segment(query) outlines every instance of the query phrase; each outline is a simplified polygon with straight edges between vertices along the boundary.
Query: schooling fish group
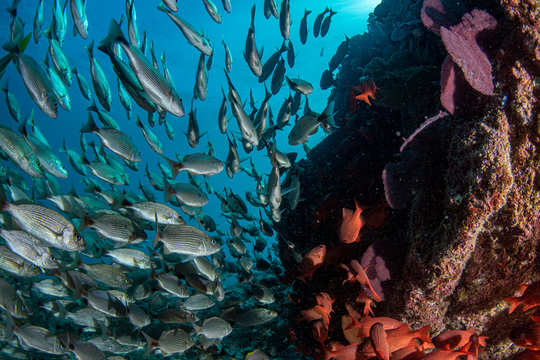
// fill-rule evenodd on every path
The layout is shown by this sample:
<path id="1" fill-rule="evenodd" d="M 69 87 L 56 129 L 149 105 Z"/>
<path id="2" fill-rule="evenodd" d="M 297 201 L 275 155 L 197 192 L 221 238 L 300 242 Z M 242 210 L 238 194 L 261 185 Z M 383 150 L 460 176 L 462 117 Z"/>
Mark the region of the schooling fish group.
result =
<path id="1" fill-rule="evenodd" d="M 229 151 L 224 162 L 216 158 L 210 141 L 208 153 L 199 152 L 172 159 L 151 127 L 162 125 L 171 141 L 175 134 L 169 116 L 184 117 L 186 108 L 174 85 L 164 55 L 160 58 L 161 70 L 148 32 L 139 33 L 134 0 L 125 0 L 125 17 L 111 21 L 108 34 L 95 49 L 93 40 L 82 45 L 88 54 L 89 74 L 70 65 L 70 54 L 62 48 L 70 26 L 74 35 L 87 40 L 91 21 L 86 15 L 86 0 L 53 1 L 50 27 L 44 28 L 46 15 L 43 0 L 37 1 L 34 20 L 21 18 L 18 13 L 19 0 L 14 0 L 10 12 L 9 41 L 1 47 L 7 52 L 0 60 L 0 77 L 12 62 L 37 108 L 51 119 L 61 116 L 58 107 L 70 112 L 75 80 L 83 98 L 90 101 L 86 122 L 80 121 L 80 150 L 68 148 L 64 140 L 61 150 L 71 165 L 69 172 L 40 129 L 32 106 L 21 106 L 5 80 L 3 87 L 7 108 L 14 124 L 5 115 L 0 126 L 0 157 L 6 166 L 1 166 L 0 242 L 0 358 L 140 359 L 149 356 L 179 355 L 199 359 L 244 358 L 254 360 L 273 358 L 294 358 L 284 335 L 273 327 L 260 327 L 279 317 L 277 312 L 286 307 L 286 287 L 278 280 L 282 270 L 275 255 L 277 246 L 267 244 L 274 233 L 270 219 L 279 223 L 282 211 L 297 207 L 301 190 L 294 161 L 297 154 L 285 154 L 276 147 L 276 132 L 284 130 L 293 115 L 297 118 L 288 135 L 289 145 L 305 144 L 320 126 L 329 133 L 334 126 L 331 101 L 321 114 L 310 110 L 306 97 L 314 90 L 309 81 L 287 77 L 283 52 L 290 68 L 295 64 L 295 55 L 290 30 L 289 0 L 283 0 L 279 10 L 275 0 L 264 0 L 264 16 L 277 18 L 284 44 L 264 62 L 255 41 L 254 4 L 243 56 L 259 83 L 271 77 L 271 85 L 258 109 L 251 95 L 249 113 L 230 76 L 234 57 L 224 41 L 224 66 L 229 93 L 224 91 L 218 118 L 219 130 L 228 137 Z M 176 0 L 162 1 L 155 12 L 171 19 L 188 41 L 200 52 L 193 98 L 203 101 L 207 98 L 208 71 L 214 61 L 212 44 L 199 30 L 178 15 Z M 137 193 L 120 186 L 130 184 L 128 169 L 140 175 L 141 149 L 123 129 L 132 125 L 111 115 L 114 95 L 110 85 L 116 83 L 118 95 L 128 119 L 141 110 L 147 112 L 148 126 L 136 115 L 136 122 L 150 148 L 162 157 L 167 165 L 157 162 L 162 174 L 151 171 L 147 162 L 144 174 L 152 187 L 145 185 L 141 175 Z M 246 191 L 246 199 L 260 214 L 253 217 L 243 199 L 228 188 L 218 193 L 206 179 L 225 170 L 230 178 L 242 170 L 256 181 L 255 192 Z M 266 148 L 272 169 L 265 182 L 250 158 L 251 168 L 242 168 L 235 135 L 228 129 L 227 108 L 236 119 L 245 153 Z M 212 193 L 220 200 L 223 217 L 231 224 L 228 233 L 217 226 L 214 220 L 202 210 Z M 292 94 L 284 102 L 274 123 L 268 100 L 281 89 L 286 80 Z M 186 136 L 189 146 L 196 148 L 201 136 L 192 99 Z M 335 12 L 327 8 L 316 18 L 312 34 L 326 36 Z M 70 178 L 78 173 L 85 184 L 84 194 L 61 189 L 57 178 Z M 24 52 L 34 42 L 49 42 L 46 57 L 41 63 Z M 210 0 L 202 1 L 213 21 L 222 23 L 218 7 Z M 307 41 L 307 15 L 312 11 L 306 10 L 299 26 L 302 45 Z M 335 55 L 331 71 L 335 70 L 345 55 L 348 39 Z M 111 64 L 104 64 L 95 57 L 96 48 L 108 56 Z M 187 171 L 189 183 L 174 182 L 180 171 Z M 195 220 L 204 230 L 187 224 L 182 216 Z M 286 171 L 289 188 L 281 188 L 281 177 Z M 111 66 L 117 79 L 109 78 L 103 68 Z M 303 116 L 298 114 L 303 94 L 306 98 Z M 231 12 L 230 0 L 222 0 L 223 10 Z M 257 344 L 250 349 L 237 345 L 241 341 Z M 155 191 L 164 195 L 164 203 L 156 201 Z M 25 24 L 33 24 L 32 32 L 25 31 Z M 153 243 L 146 232 L 155 232 Z"/>

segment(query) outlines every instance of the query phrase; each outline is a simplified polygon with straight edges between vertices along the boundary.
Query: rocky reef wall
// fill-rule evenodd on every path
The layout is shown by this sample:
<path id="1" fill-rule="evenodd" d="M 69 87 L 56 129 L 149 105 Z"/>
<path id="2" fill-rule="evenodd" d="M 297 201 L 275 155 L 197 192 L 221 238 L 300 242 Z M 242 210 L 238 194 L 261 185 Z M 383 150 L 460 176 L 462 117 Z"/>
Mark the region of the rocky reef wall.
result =
<path id="1" fill-rule="evenodd" d="M 341 286 L 345 275 L 340 265 L 361 257 L 371 244 L 390 270 L 390 279 L 381 282 L 384 301 L 377 304 L 375 315 L 393 317 L 415 328 L 431 323 L 432 335 L 447 329 L 471 329 L 490 338 L 482 356 L 491 359 L 509 359 L 519 350 L 508 338 L 510 331 L 531 321 L 520 309 L 509 315 L 504 298 L 515 294 L 520 284 L 540 280 L 539 242 L 540 236 L 540 186 L 539 182 L 540 110 L 537 100 L 540 94 L 540 4 L 536 1 L 465 1 L 447 11 L 447 18 L 460 20 L 463 14 L 472 14 L 466 27 L 447 26 L 464 39 L 473 38 L 489 62 L 490 70 L 473 63 L 474 72 L 488 70 L 491 78 L 478 80 L 489 89 L 481 93 L 464 69 L 465 80 L 449 76 L 442 64 L 450 53 L 456 67 L 467 68 L 460 61 L 469 62 L 447 46 L 433 28 L 427 29 L 421 17 L 426 2 L 385 0 L 375 10 L 370 19 L 368 32 L 351 38 L 348 52 L 336 77 L 331 97 L 335 100 L 337 130 L 309 152 L 307 158 L 297 163 L 303 200 L 294 211 L 286 211 L 277 227 L 282 259 L 287 269 L 288 279 L 294 282 L 293 300 L 298 312 L 312 305 L 313 294 L 324 291 L 336 298 L 328 340 L 344 341 L 340 321 L 351 295 Z M 350 244 L 341 243 L 337 235 L 343 208 L 355 209 L 355 201 L 379 209 L 391 199 L 384 225 L 373 229 L 362 229 L 360 241 Z M 325 261 L 308 282 L 296 280 L 299 266 L 290 249 L 302 253 L 322 243 L 328 248 Z M 360 102 L 352 112 L 350 90 L 363 77 L 373 78 L 378 88 L 372 107 Z M 299 349 L 319 348 L 307 323 L 301 321 L 295 329 Z M 435 121 L 401 151 L 400 146 L 426 118 L 436 115 L 441 109 L 452 113 Z M 490 20 L 490 33 L 479 30 L 478 34 L 467 36 L 482 18 Z M 387 180 L 383 183 L 383 170 Z"/>

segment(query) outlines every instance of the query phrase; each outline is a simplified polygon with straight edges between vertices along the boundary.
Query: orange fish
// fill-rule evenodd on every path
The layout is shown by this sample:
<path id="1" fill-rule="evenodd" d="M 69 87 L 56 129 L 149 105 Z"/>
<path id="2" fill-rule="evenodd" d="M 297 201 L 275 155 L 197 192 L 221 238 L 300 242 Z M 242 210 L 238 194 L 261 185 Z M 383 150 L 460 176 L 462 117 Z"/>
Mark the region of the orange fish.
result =
<path id="1" fill-rule="evenodd" d="M 361 217 L 362 211 L 365 209 L 359 205 L 355 198 L 355 208 L 354 212 L 345 208 L 342 209 L 343 219 L 339 229 L 339 239 L 344 243 L 351 243 L 359 241 L 358 235 L 364 224 L 363 218 Z"/>
<path id="2" fill-rule="evenodd" d="M 312 277 L 317 268 L 323 264 L 326 253 L 326 246 L 321 244 L 308 251 L 303 258 L 300 266 L 300 270 L 301 274 L 298 278 L 303 281 L 307 279 L 311 280 Z"/>
<path id="3" fill-rule="evenodd" d="M 363 318 L 359 321 L 352 317 L 351 316 L 352 322 L 347 328 L 346 326 L 345 330 L 354 328 L 358 328 L 358 337 L 369 337 L 369 331 L 372 325 L 378 322 L 382 324 L 385 330 L 389 330 L 397 328 L 403 324 L 403 323 L 397 320 L 391 318 L 385 317 L 373 317 L 375 318 L 367 317 Z"/>
<path id="4" fill-rule="evenodd" d="M 319 342 L 322 346 L 328 337 L 328 326 L 324 324 L 324 322 L 319 320 L 313 323 L 312 328 L 313 335 L 315 340 Z"/>
<path id="5" fill-rule="evenodd" d="M 390 360 L 390 349 L 387 337 L 387 334 L 382 324 L 377 322 L 370 328 L 370 343 L 372 347 L 373 351 L 376 355 L 378 359 L 383 360 Z"/>
<path id="6" fill-rule="evenodd" d="M 463 346 L 470 341 L 470 337 L 475 333 L 473 329 L 467 330 L 448 330 L 443 332 L 432 339 L 433 344 L 438 348 L 443 348 L 446 344 L 452 349 L 459 348 Z"/>
<path id="7" fill-rule="evenodd" d="M 536 306 L 540 305 L 540 281 L 530 284 L 522 284 L 520 287 L 520 292 L 523 294 L 519 297 L 508 297 L 503 299 L 510 304 L 509 313 L 512 313 L 519 304 L 524 304 L 523 311 L 526 311 Z"/>
<path id="8" fill-rule="evenodd" d="M 365 76 L 360 79 L 359 84 L 354 87 L 354 90 L 358 93 L 355 97 L 356 100 L 364 102 L 371 106 L 369 98 L 375 99 L 375 94 L 377 87 L 374 80 L 366 76 Z"/>
<path id="9" fill-rule="evenodd" d="M 468 351 L 468 347 L 467 345 L 463 348 L 459 350 L 452 351 L 448 345 L 444 345 L 446 346 L 442 349 L 436 350 L 428 354 L 421 358 L 421 360 L 455 360 L 459 357 L 465 355 L 469 355 Z"/>
<path id="10" fill-rule="evenodd" d="M 321 292 L 316 295 L 317 304 L 321 306 L 326 309 L 328 313 L 332 312 L 332 304 L 336 301 L 332 299 L 328 293 L 324 292 Z"/>
<path id="11" fill-rule="evenodd" d="M 383 299 L 377 294 L 373 288 L 365 271 L 369 266 L 363 268 L 359 262 L 355 259 L 350 262 L 348 269 L 346 266 L 341 266 L 350 271 L 351 268 L 357 274 L 350 280 L 354 279 L 362 285 L 366 286 L 372 292 L 374 300 L 378 302 Z"/>
<path id="12" fill-rule="evenodd" d="M 374 316 L 373 309 L 372 311 L 372 306 L 375 306 L 374 300 L 362 289 L 361 289 L 359 294 L 356 299 L 356 302 L 359 302 L 364 303 L 363 315 L 364 317 L 371 316 L 369 315 Z"/>
<path id="13" fill-rule="evenodd" d="M 467 360 L 475 360 L 478 358 L 478 354 L 480 350 L 480 347 L 484 347 L 486 346 L 486 342 L 485 341 L 490 338 L 485 336 L 480 336 L 476 334 L 473 334 L 470 338 L 470 346 L 469 351 L 472 355 L 467 355 Z"/>
<path id="14" fill-rule="evenodd" d="M 409 326 L 406 324 L 404 324 L 399 327 L 395 329 L 386 330 L 386 336 L 390 353 L 405 348 L 418 348 L 417 341 L 414 339 L 418 339 L 426 343 L 430 344 L 431 340 L 429 336 L 429 329 L 430 327 L 429 324 L 414 332 L 411 332 Z M 374 348 L 372 344 L 368 344 L 361 349 L 366 353 L 376 353 Z"/>
<path id="15" fill-rule="evenodd" d="M 340 346 L 329 347 L 324 353 L 324 360 L 336 359 L 337 360 L 366 360 L 370 357 L 363 355 L 360 351 L 359 353 L 360 343 L 355 343 L 357 344 L 352 344 L 345 346 L 342 345 Z"/>
<path id="16" fill-rule="evenodd" d="M 511 333 L 510 338 L 514 344 L 519 346 L 526 347 L 530 350 L 534 350 L 536 351 L 540 350 L 540 323 L 536 322 L 528 327 L 525 331 L 520 331 Z"/>
<path id="17" fill-rule="evenodd" d="M 326 311 L 327 310 L 319 305 L 317 305 L 313 307 L 306 310 L 301 310 L 302 317 L 298 320 L 298 322 L 305 321 L 309 322 L 317 320 L 323 320 L 328 326 L 329 322 L 329 313 Z"/>
<path id="18" fill-rule="evenodd" d="M 418 360 L 422 358 L 422 357 L 426 355 L 424 351 L 420 350 L 416 347 L 406 347 L 408 348 L 403 348 L 392 352 L 391 360 Z"/>

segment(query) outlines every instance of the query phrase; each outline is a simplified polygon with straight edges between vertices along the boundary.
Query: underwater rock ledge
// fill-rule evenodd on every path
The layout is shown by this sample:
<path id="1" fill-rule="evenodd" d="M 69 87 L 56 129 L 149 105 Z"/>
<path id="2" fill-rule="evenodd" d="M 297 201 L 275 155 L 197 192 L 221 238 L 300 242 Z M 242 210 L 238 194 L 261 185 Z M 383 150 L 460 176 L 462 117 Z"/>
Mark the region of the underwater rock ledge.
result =
<path id="1" fill-rule="evenodd" d="M 339 293 L 334 282 L 340 285 L 343 277 L 338 264 L 361 258 L 367 247 L 373 244 L 386 260 L 392 279 L 382 283 L 385 301 L 377 304 L 374 315 L 393 317 L 416 328 L 430 323 L 433 336 L 446 329 L 471 329 L 490 338 L 480 358 L 509 359 L 522 349 L 512 344 L 509 337 L 511 330 L 529 322 L 528 315 L 535 312 L 518 310 L 510 314 L 503 298 L 515 295 L 520 284 L 540 280 L 540 188 L 539 184 L 540 108 L 537 100 L 540 96 L 540 4 L 536 1 L 464 1 L 465 10 L 482 9 L 498 20 L 497 38 L 486 51 L 493 68 L 494 96 L 473 93 L 469 106 L 454 116 L 445 117 L 436 129 L 437 142 L 424 145 L 425 156 L 430 162 L 429 171 L 420 171 L 421 184 L 405 210 L 391 210 L 383 227 L 363 233 L 359 243 L 340 244 L 337 234 L 343 208 L 354 209 L 353 199 L 375 206 L 384 194 L 381 176 L 385 163 L 394 162 L 402 139 L 395 134 L 409 135 L 428 116 L 433 116 L 440 107 L 439 97 L 432 94 L 433 79 L 439 80 L 440 68 L 446 54 L 439 37 L 425 29 L 416 30 L 401 42 L 391 41 L 392 30 L 419 18 L 422 1 L 383 1 L 370 20 L 369 32 L 351 39 L 351 48 L 340 69 L 332 95 L 336 103 L 336 123 L 342 127 L 308 153 L 308 159 L 300 162 L 303 200 L 294 211 L 284 213 L 282 221 L 277 227 L 282 259 L 290 280 L 294 282 L 295 299 L 305 299 L 320 291 Z M 298 264 L 290 256 L 290 242 L 301 254 L 322 243 L 330 250 L 324 264 L 307 285 L 296 280 Z M 380 89 L 372 107 L 363 104 L 352 115 L 347 109 L 347 98 L 352 80 L 368 75 L 372 77 Z M 305 332 L 310 330 L 300 325 L 295 328 L 297 339 L 313 349 L 319 346 Z M 408 62 L 396 60 L 405 54 L 412 54 Z M 338 307 L 333 319 L 345 310 Z M 400 91 L 404 94 L 399 100 L 394 98 Z M 394 80 L 395 89 L 388 88 Z M 418 89 L 424 80 L 425 88 Z"/>

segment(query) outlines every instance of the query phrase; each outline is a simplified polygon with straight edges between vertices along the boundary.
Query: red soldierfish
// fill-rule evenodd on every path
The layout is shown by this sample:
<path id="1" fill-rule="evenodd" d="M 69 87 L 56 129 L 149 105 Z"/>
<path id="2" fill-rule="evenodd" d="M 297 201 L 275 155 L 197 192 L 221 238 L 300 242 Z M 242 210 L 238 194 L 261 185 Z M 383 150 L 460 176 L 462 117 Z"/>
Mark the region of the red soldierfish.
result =
<path id="1" fill-rule="evenodd" d="M 523 294 L 519 297 L 508 297 L 504 300 L 510 304 L 509 313 L 512 313 L 519 304 L 524 304 L 523 311 L 526 311 L 536 306 L 540 305 L 540 281 L 532 284 L 522 284 L 520 287 L 520 292 Z"/>
<path id="2" fill-rule="evenodd" d="M 360 231 L 364 225 L 364 221 L 361 215 L 364 208 L 359 205 L 355 198 L 355 208 L 354 212 L 343 207 L 343 219 L 339 229 L 339 237 L 342 242 L 347 243 L 352 243 L 358 241 L 358 236 Z"/>
<path id="3" fill-rule="evenodd" d="M 303 281 L 307 279 L 311 280 L 312 277 L 317 268 L 321 266 L 323 262 L 326 255 L 326 245 L 320 245 L 315 247 L 306 253 L 302 260 L 302 262 L 300 265 L 300 270 L 301 274 L 298 278 Z"/>

